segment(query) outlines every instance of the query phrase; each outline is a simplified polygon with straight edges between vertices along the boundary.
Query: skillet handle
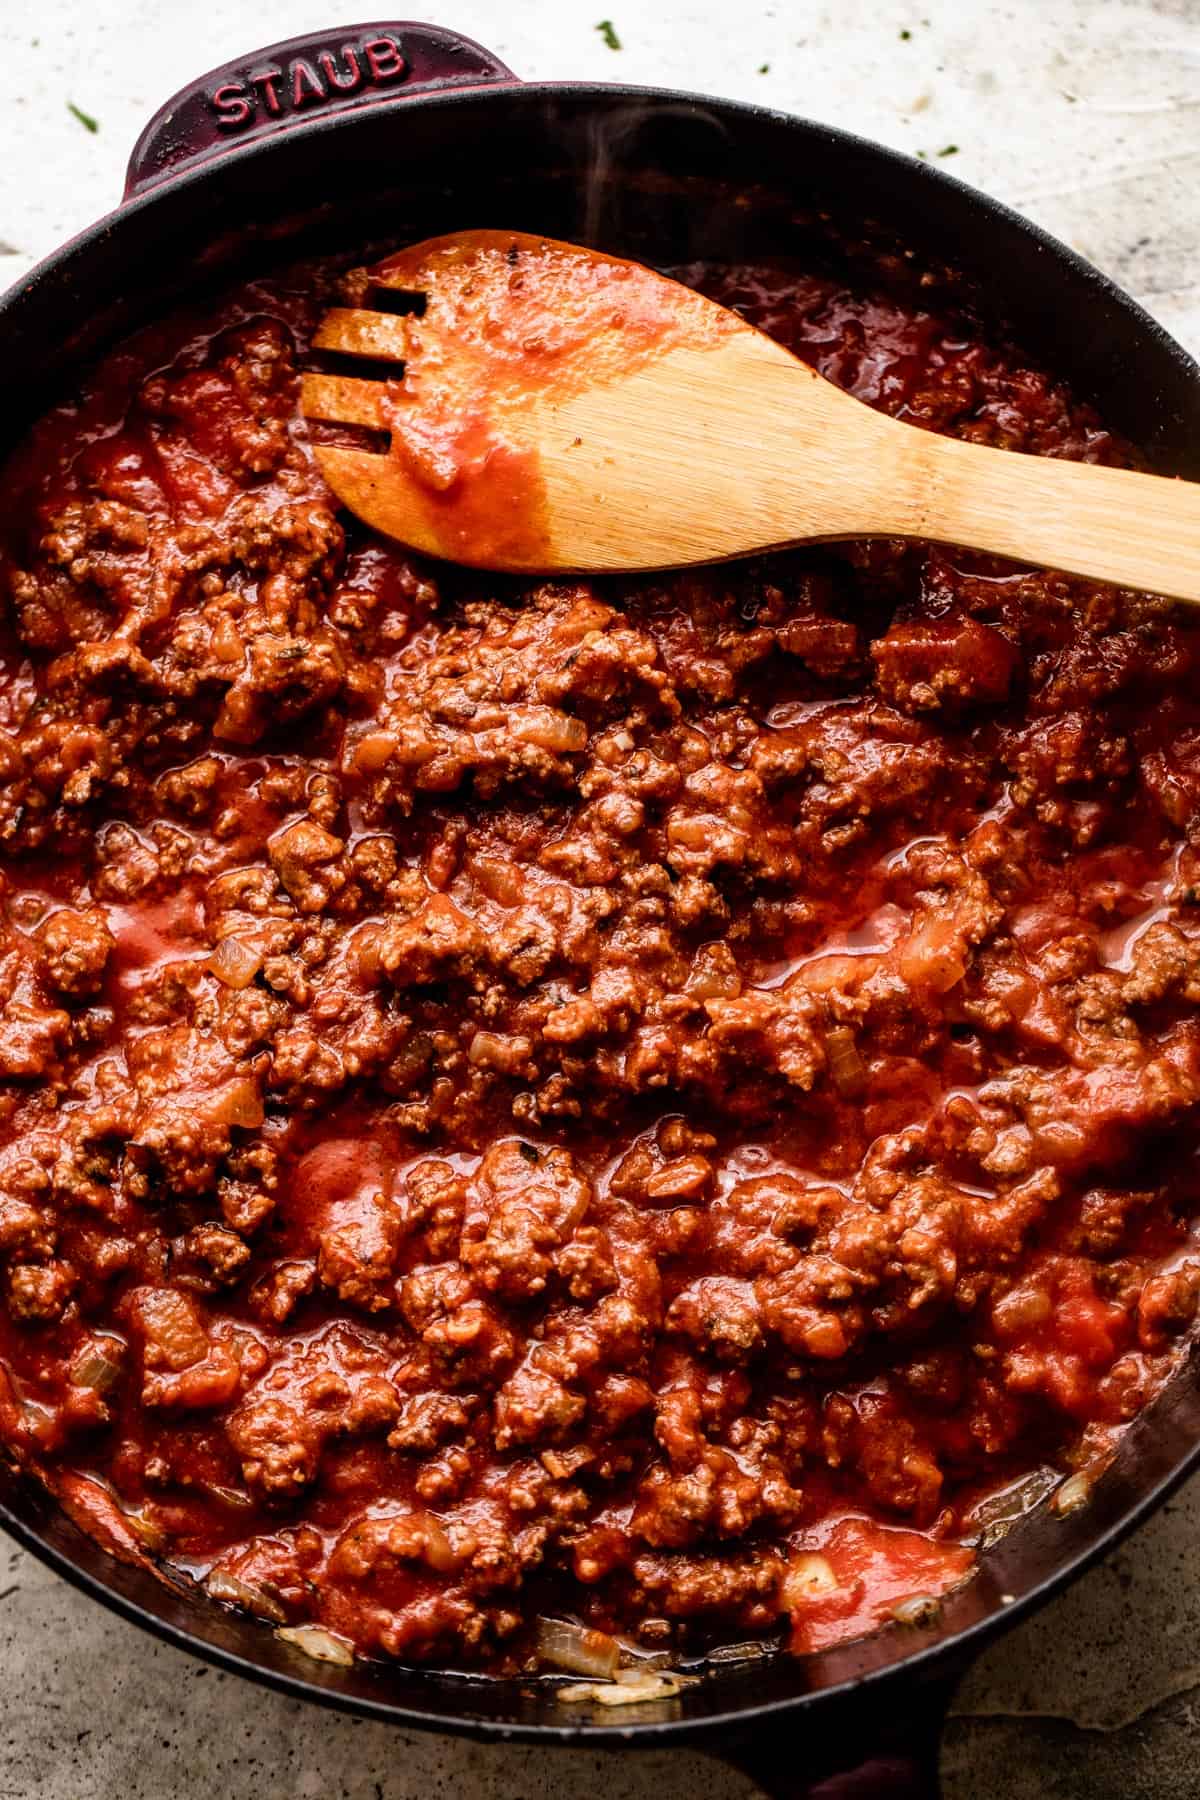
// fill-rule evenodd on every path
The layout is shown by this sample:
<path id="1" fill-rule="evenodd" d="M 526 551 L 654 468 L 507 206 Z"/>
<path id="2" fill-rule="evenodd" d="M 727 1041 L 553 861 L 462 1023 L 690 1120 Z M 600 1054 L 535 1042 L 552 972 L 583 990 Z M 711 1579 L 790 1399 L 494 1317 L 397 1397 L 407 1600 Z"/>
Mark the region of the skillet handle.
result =
<path id="1" fill-rule="evenodd" d="M 866 1703 L 845 1702 L 827 1718 L 807 1713 L 762 1726 L 751 1736 L 723 1745 L 716 1755 L 755 1781 L 768 1800 L 939 1800 L 941 1790 L 939 1770 L 941 1739 L 949 1703 L 958 1684 L 958 1674 L 877 1698 L 873 1695 Z"/>
<path id="2" fill-rule="evenodd" d="M 228 62 L 182 88 L 153 115 L 134 146 L 128 165 L 124 199 L 131 198 L 171 176 L 242 145 L 322 116 L 396 100 L 415 92 L 513 82 L 517 79 L 497 57 L 462 34 L 432 25 L 402 21 L 330 28 L 277 43 Z"/>

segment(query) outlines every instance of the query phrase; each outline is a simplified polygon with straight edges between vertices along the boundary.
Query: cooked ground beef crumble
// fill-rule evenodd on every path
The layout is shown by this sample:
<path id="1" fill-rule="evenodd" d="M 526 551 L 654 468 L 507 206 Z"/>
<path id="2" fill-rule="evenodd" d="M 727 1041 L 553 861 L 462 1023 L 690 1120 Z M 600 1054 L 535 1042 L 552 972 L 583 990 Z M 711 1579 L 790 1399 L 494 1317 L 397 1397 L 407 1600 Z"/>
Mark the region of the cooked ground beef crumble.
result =
<path id="1" fill-rule="evenodd" d="M 1043 1467 L 1094 1469 L 1176 1363 L 1197 1306 L 1200 731 L 1196 629 L 1169 603 L 925 545 L 862 543 L 641 580 L 523 584 L 419 566 L 336 511 L 297 417 L 297 365 L 338 275 L 310 266 L 158 327 L 109 355 L 79 401 L 47 416 L 7 471 L 0 738 L 3 943 L 0 965 L 0 1435 L 107 1542 L 207 1580 L 212 1592 L 281 1623 L 318 1622 L 365 1652 L 504 1670 L 528 1666 L 533 1618 L 555 1612 L 675 1650 L 784 1625 L 799 1650 L 871 1627 L 900 1597 L 960 1581 L 989 1496 Z M 682 271 L 872 404 L 927 427 L 1020 450 L 1112 462 L 1126 455 L 1089 411 L 965 314 L 787 267 Z"/>

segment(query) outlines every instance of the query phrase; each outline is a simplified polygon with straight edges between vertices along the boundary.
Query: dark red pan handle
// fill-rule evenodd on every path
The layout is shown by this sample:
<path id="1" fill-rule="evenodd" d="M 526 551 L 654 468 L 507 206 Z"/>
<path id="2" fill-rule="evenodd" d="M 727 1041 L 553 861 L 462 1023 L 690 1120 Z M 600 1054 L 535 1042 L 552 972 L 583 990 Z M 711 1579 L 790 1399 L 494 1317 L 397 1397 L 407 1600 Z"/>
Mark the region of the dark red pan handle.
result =
<path id="1" fill-rule="evenodd" d="M 498 58 L 477 43 L 451 30 L 412 21 L 334 27 L 285 41 L 234 59 L 186 86 L 155 113 L 136 142 L 127 168 L 126 200 L 187 167 L 207 161 L 243 143 L 279 132 L 315 116 L 387 102 L 418 91 L 514 82 L 516 78 Z"/>
<path id="2" fill-rule="evenodd" d="M 958 1673 L 892 1695 L 870 1696 L 858 1707 L 846 1700 L 827 1718 L 822 1708 L 766 1724 L 752 1734 L 722 1746 L 720 1757 L 753 1779 L 770 1800 L 940 1800 L 940 1742 L 948 1706 L 958 1682 Z"/>

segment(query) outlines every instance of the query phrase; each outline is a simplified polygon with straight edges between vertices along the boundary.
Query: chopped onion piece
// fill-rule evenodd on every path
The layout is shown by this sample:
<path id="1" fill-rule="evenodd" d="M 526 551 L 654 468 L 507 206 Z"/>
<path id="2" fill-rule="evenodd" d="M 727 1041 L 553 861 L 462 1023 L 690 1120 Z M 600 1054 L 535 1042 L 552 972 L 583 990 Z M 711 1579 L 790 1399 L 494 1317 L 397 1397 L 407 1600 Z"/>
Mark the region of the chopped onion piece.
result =
<path id="1" fill-rule="evenodd" d="M 475 1066 L 505 1074 L 514 1073 L 527 1064 L 533 1050 L 530 1038 L 521 1034 L 507 1035 L 478 1029 L 474 1034 L 468 1048 L 468 1060 Z"/>
<path id="2" fill-rule="evenodd" d="M 242 990 L 248 987 L 262 967 L 263 958 L 261 953 L 231 934 L 221 940 L 208 958 L 208 966 L 212 974 L 225 985 L 233 990 Z"/>
<path id="3" fill-rule="evenodd" d="M 278 1602 L 257 1588 L 226 1571 L 219 1569 L 211 1570 L 204 1582 L 205 1590 L 215 1599 L 239 1606 L 256 1615 L 278 1623 L 286 1621 L 287 1613 Z"/>
<path id="4" fill-rule="evenodd" d="M 462 1558 L 455 1549 L 446 1531 L 438 1519 L 430 1513 L 424 1513 L 421 1520 L 424 1540 L 421 1553 L 425 1562 L 438 1573 L 447 1574 L 454 1572 L 459 1568 Z"/>
<path id="5" fill-rule="evenodd" d="M 836 1590 L 840 1584 L 831 1565 L 825 1557 L 813 1554 L 802 1554 L 791 1557 L 782 1585 L 784 1605 L 789 1610 L 821 1599 Z"/>
<path id="6" fill-rule="evenodd" d="M 1091 1496 L 1091 1481 L 1085 1474 L 1077 1473 L 1066 1480 L 1054 1495 L 1051 1505 L 1056 1514 L 1065 1515 L 1079 1509 L 1087 1504 Z"/>
<path id="7" fill-rule="evenodd" d="M 588 741 L 588 731 L 583 721 L 548 706 L 531 705 L 512 709 L 509 727 L 513 737 L 554 754 L 583 751 Z"/>
<path id="8" fill-rule="evenodd" d="M 71 1380 L 77 1386 L 91 1389 L 102 1394 L 112 1389 L 120 1379 L 122 1372 L 121 1354 L 123 1347 L 117 1338 L 97 1338 L 82 1347 L 71 1365 Z"/>
<path id="9" fill-rule="evenodd" d="M 827 1031 L 825 1038 L 825 1046 L 829 1061 L 830 1076 L 839 1094 L 847 1098 L 860 1094 L 866 1083 L 867 1067 L 858 1050 L 854 1034 L 849 1027 L 839 1026 Z"/>
<path id="10" fill-rule="evenodd" d="M 352 1647 L 347 1641 L 323 1628 L 312 1625 L 303 1625 L 296 1627 L 279 1628 L 274 1635 L 293 1646 L 312 1659 L 344 1667 L 351 1667 L 355 1660 Z"/>
<path id="11" fill-rule="evenodd" d="M 941 1609 L 941 1602 L 936 1596 L 925 1594 L 915 1594 L 896 1603 L 891 1609 L 891 1616 L 899 1623 L 910 1626 L 917 1626 L 931 1623 L 939 1616 Z"/>
<path id="12" fill-rule="evenodd" d="M 620 1646 L 616 1639 L 603 1632 L 587 1629 L 574 1622 L 540 1617 L 537 1623 L 537 1654 L 543 1663 L 572 1673 L 609 1678 L 616 1673 L 620 1660 Z"/>
<path id="13" fill-rule="evenodd" d="M 556 1698 L 565 1705 L 590 1701 L 610 1707 L 637 1704 L 672 1697 L 687 1683 L 689 1678 L 666 1671 L 644 1674 L 638 1671 L 622 1671 L 613 1683 L 587 1682 L 569 1684 L 559 1689 Z"/>
<path id="14" fill-rule="evenodd" d="M 368 922 L 355 932 L 351 941 L 352 952 L 360 978 L 368 985 L 380 980 L 382 968 L 381 958 L 382 930 L 376 922 Z"/>

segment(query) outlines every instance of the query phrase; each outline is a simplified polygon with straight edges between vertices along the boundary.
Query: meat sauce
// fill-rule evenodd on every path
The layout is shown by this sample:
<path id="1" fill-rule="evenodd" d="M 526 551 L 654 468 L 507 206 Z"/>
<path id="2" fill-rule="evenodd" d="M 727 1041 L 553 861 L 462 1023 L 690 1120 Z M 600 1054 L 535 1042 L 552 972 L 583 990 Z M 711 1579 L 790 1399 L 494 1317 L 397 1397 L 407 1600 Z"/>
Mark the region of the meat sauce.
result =
<path id="1" fill-rule="evenodd" d="M 46 416 L 5 472 L 0 817 L 4 849 L 0 1043 L 0 1436 L 100 1538 L 282 1625 L 320 1625 L 362 1653 L 511 1672 L 533 1667 L 535 1618 L 565 1616 L 681 1657 L 717 1640 L 779 1634 L 802 1651 L 863 1631 L 966 1578 L 1002 1492 L 1046 1492 L 1050 1471 L 1093 1473 L 1183 1355 L 1198 1302 L 1200 638 L 1172 604 L 922 544 L 860 543 L 639 580 L 525 584 L 419 565 L 335 510 L 297 413 L 298 365 L 342 273 L 310 265 L 165 322 L 110 354 L 78 400 Z M 1091 412 L 973 317 L 859 256 L 853 276 L 788 267 L 679 270 L 871 404 L 929 428 L 1029 452 L 1119 463 L 1128 455 Z"/>

